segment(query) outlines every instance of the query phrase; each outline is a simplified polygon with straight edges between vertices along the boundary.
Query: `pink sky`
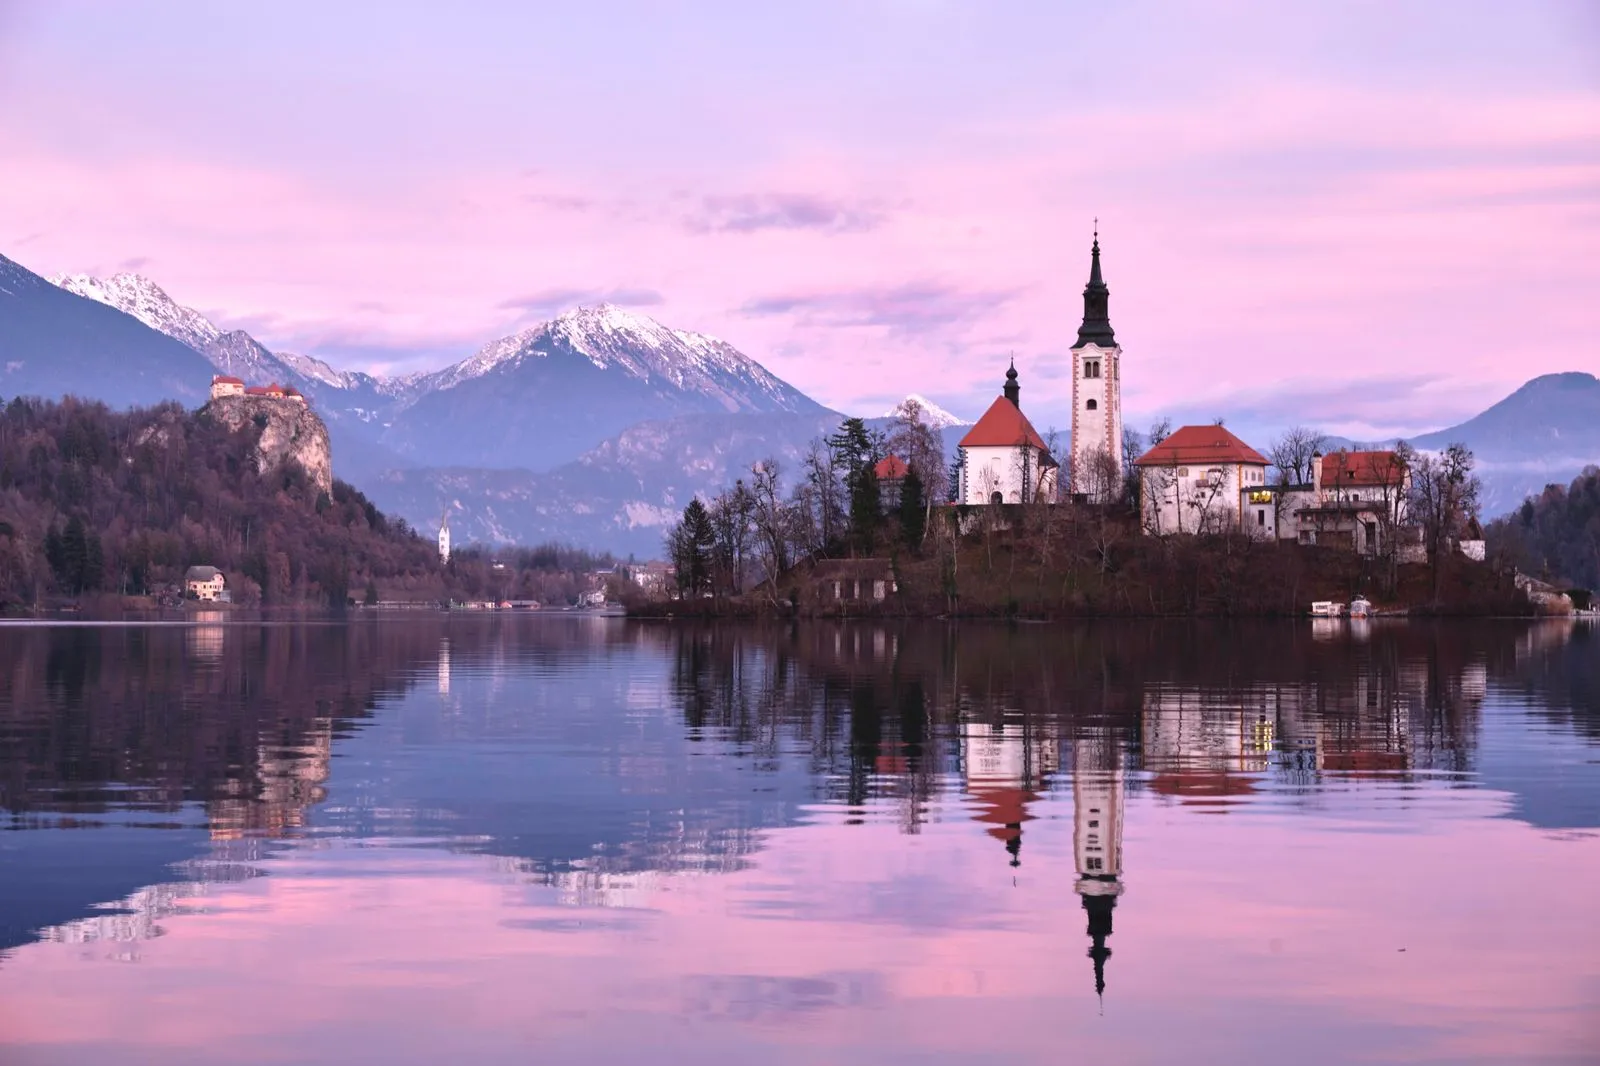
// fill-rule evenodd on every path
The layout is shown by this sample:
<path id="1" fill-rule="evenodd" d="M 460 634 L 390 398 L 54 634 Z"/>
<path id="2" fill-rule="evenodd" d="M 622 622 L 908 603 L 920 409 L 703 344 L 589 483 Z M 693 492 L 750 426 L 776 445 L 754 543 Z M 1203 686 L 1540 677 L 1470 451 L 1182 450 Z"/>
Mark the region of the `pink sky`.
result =
<path id="1" fill-rule="evenodd" d="M 1076 330 L 1092 218 L 1099 216 L 1131 419 L 1224 417 L 1244 428 L 1308 420 L 1358 436 L 1432 428 L 1473 413 L 1537 373 L 1600 368 L 1600 17 L 1585 2 L 1340 4 L 1335 14 L 1275 4 L 1007 5 L 1005 11 L 935 0 L 764 7 L 711 3 L 685 14 L 626 2 L 558 8 L 482 5 L 446 18 L 430 5 L 235 7 L 0 1 L 0 252 L 39 272 L 140 270 L 181 300 L 274 346 L 369 370 L 432 369 L 576 303 L 612 298 L 676 326 L 722 336 L 825 404 L 871 414 L 913 390 L 974 416 L 995 392 L 1013 351 L 1036 423 L 1067 425 L 1063 356 Z"/>

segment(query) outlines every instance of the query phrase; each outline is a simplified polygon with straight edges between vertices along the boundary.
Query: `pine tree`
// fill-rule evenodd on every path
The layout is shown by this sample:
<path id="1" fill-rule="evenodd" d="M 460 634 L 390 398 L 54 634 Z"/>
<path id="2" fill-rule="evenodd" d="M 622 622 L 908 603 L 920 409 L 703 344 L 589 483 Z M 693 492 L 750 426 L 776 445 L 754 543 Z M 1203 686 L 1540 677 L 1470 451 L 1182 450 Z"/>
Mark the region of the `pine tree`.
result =
<path id="1" fill-rule="evenodd" d="M 926 504 L 921 480 L 915 470 L 911 468 L 902 481 L 898 514 L 905 545 L 915 552 L 922 544 L 926 523 Z"/>

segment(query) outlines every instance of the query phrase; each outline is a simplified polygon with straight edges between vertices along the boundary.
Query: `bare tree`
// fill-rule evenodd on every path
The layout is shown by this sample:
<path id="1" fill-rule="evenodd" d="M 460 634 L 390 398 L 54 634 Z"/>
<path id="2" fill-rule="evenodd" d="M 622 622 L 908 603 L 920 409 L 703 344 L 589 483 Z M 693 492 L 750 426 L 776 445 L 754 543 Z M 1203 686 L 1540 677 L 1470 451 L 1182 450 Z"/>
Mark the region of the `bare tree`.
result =
<path id="1" fill-rule="evenodd" d="M 934 501 L 945 499 L 948 490 L 946 485 L 947 469 L 945 465 L 941 433 L 926 422 L 924 408 L 914 399 L 908 398 L 895 409 L 895 419 L 885 442 L 888 453 L 904 460 L 910 470 L 915 472 L 922 485 L 925 502 L 924 529 L 928 528 Z"/>
<path id="2" fill-rule="evenodd" d="M 1419 454 L 1412 473 L 1409 505 L 1412 514 L 1421 527 L 1432 573 L 1434 600 L 1438 601 L 1442 565 L 1469 521 L 1476 519 L 1481 486 L 1479 479 L 1472 473 L 1475 462 L 1473 454 L 1463 443 L 1453 443 L 1437 455 Z"/>
<path id="3" fill-rule="evenodd" d="M 767 578 L 774 581 L 786 572 L 790 565 L 789 551 L 793 538 L 794 523 L 790 508 L 780 495 L 780 467 L 776 459 L 768 458 L 755 462 L 750 469 L 752 477 L 750 491 L 753 499 L 752 516 L 759 556 Z"/>
<path id="4" fill-rule="evenodd" d="M 1306 485 L 1313 481 L 1313 458 L 1324 449 L 1327 443 L 1327 437 L 1320 432 L 1303 426 L 1297 426 L 1288 430 L 1269 445 L 1268 454 L 1276 474 L 1275 482 L 1279 487 Z"/>

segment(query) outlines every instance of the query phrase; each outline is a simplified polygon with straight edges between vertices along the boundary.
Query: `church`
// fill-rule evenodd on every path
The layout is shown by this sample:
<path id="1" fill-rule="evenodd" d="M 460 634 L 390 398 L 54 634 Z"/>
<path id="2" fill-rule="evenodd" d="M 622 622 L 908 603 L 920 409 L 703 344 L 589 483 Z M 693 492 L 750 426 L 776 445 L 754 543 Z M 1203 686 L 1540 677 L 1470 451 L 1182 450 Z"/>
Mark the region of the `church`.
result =
<path id="1" fill-rule="evenodd" d="M 1089 279 L 1083 294 L 1083 315 L 1071 353 L 1073 411 L 1067 477 L 1064 483 L 1055 451 L 1021 411 L 1019 373 L 1012 361 L 1001 394 L 960 442 L 955 502 L 969 505 L 1054 503 L 1062 490 L 1093 503 L 1112 503 L 1120 493 L 1122 474 L 1121 352 L 1109 319 L 1109 289 L 1103 280 L 1097 229 L 1092 243 Z"/>

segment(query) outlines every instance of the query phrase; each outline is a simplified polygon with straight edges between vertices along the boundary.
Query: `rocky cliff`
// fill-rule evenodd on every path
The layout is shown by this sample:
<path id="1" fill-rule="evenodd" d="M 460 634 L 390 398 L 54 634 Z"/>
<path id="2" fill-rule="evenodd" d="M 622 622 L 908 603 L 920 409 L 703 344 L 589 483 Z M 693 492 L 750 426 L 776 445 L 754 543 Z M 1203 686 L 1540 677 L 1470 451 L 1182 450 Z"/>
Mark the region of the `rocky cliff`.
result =
<path id="1" fill-rule="evenodd" d="M 229 396 L 213 399 L 204 410 L 221 423 L 236 431 L 253 422 L 261 431 L 255 454 L 258 473 L 267 473 L 290 461 L 298 463 L 321 492 L 331 493 L 333 479 L 330 442 L 326 424 L 305 404 L 289 399 L 255 396 Z"/>

